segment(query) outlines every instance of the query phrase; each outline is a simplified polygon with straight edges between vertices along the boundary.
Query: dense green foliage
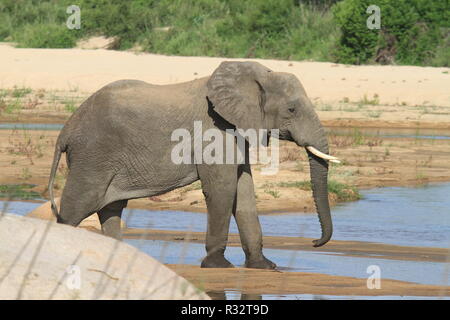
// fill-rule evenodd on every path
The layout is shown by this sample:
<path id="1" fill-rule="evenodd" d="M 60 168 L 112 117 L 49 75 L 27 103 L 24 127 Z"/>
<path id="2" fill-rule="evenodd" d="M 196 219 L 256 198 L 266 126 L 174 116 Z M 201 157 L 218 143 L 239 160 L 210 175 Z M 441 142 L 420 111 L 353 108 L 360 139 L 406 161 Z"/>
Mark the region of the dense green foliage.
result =
<path id="1" fill-rule="evenodd" d="M 421 65 L 442 65 L 449 66 L 450 58 L 450 7 L 447 0 L 346 0 L 338 3 L 332 8 L 337 23 L 340 27 L 342 34 L 336 52 L 336 60 L 345 63 L 357 64 L 370 62 Z M 365 12 L 371 3 L 379 6 L 381 14 L 381 30 L 369 30 L 366 26 L 366 21 L 369 14 Z"/>
<path id="2" fill-rule="evenodd" d="M 99 34 L 116 38 L 115 49 L 128 49 L 136 45 L 149 52 L 174 55 L 272 58 L 297 60 L 308 59 L 319 61 L 333 61 L 347 63 L 389 63 L 448 66 L 450 62 L 449 35 L 449 0 L 311 0 L 307 1 L 291 0 L 127 0 L 1 0 L 0 5 L 0 40 L 16 41 L 20 47 L 73 47 L 78 39 Z M 81 30 L 70 30 L 64 25 L 68 16 L 66 9 L 71 3 L 81 7 Z M 371 3 L 381 7 L 381 30 L 370 30 L 365 26 L 368 15 L 365 10 Z"/>

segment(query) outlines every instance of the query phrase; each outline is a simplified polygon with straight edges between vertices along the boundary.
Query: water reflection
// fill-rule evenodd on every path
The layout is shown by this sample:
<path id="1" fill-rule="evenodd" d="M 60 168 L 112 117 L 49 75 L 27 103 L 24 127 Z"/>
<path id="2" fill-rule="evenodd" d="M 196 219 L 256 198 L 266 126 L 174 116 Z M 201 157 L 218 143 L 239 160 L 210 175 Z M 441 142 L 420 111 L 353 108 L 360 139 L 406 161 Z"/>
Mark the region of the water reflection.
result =
<path id="1" fill-rule="evenodd" d="M 242 293 L 238 291 L 234 291 L 225 290 L 221 291 L 207 291 L 206 294 L 213 300 L 262 300 L 262 294 L 246 293 Z"/>

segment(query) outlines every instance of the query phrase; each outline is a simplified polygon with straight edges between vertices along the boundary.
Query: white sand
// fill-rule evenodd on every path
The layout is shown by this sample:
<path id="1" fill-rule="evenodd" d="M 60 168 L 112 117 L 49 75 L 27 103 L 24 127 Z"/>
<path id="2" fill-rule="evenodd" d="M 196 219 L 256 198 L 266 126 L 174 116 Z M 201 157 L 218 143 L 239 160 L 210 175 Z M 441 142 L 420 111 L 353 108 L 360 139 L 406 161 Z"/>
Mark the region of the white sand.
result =
<path id="1" fill-rule="evenodd" d="M 131 52 L 115 51 L 101 49 L 95 50 L 71 49 L 26 49 L 14 48 L 3 42 L 0 46 L 0 87 L 9 88 L 15 86 L 24 86 L 36 89 L 80 90 L 86 92 L 92 92 L 113 81 L 121 79 L 137 79 L 156 84 L 166 84 L 186 81 L 210 75 L 221 61 L 233 59 L 224 58 L 168 56 L 149 54 L 136 54 Z M 275 71 L 290 72 L 296 74 L 303 84 L 310 98 L 328 103 L 338 102 L 346 97 L 353 101 L 359 101 L 365 94 L 369 99 L 376 93 L 383 104 L 407 103 L 409 105 L 423 104 L 442 106 L 450 106 L 450 68 L 419 67 L 407 66 L 350 66 L 330 63 L 310 62 L 295 62 L 276 60 L 267 60 L 251 59 L 260 62 Z"/>

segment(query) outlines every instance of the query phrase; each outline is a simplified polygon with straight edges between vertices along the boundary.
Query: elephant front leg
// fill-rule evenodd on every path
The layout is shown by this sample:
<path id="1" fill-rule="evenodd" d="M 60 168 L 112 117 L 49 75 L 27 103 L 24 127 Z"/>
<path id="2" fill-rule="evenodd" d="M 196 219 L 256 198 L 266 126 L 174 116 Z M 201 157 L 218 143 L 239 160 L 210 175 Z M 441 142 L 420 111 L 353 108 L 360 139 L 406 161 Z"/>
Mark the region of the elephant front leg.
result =
<path id="1" fill-rule="evenodd" d="M 249 164 L 240 165 L 238 173 L 237 199 L 234 213 L 239 231 L 242 246 L 246 256 L 246 261 L 245 266 L 248 268 L 275 269 L 277 265 L 265 257 L 262 252 L 262 232 L 256 209 L 256 201 L 253 181 Z"/>
<path id="2" fill-rule="evenodd" d="M 230 220 L 236 195 L 237 183 L 237 166 L 231 165 L 222 165 L 218 166 L 214 165 L 209 166 L 205 165 L 198 169 L 207 206 L 208 214 L 208 218 L 206 238 L 206 247 L 207 255 L 203 260 L 201 264 L 201 268 L 227 268 L 234 267 L 224 256 L 228 238 Z"/>

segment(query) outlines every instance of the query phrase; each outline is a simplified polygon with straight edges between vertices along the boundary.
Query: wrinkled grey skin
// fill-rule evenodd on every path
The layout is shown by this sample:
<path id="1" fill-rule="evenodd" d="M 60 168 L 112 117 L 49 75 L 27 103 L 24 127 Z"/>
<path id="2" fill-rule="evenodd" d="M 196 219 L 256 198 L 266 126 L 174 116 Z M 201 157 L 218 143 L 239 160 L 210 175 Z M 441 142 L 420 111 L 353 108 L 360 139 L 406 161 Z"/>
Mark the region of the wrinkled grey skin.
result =
<path id="1" fill-rule="evenodd" d="M 277 267 L 262 254 L 262 234 L 257 214 L 253 180 L 249 164 L 174 164 L 171 160 L 171 151 L 176 142 L 171 142 L 171 134 L 175 129 L 186 128 L 193 134 L 193 121 L 202 121 L 203 130 L 211 128 L 231 128 L 280 129 L 280 139 L 293 141 L 300 147 L 311 146 L 328 154 L 327 140 L 322 126 L 299 80 L 293 74 L 273 72 L 257 62 L 222 62 L 211 76 L 184 83 L 160 86 L 133 80 L 117 81 L 104 87 L 89 97 L 71 117 L 58 137 L 49 185 L 53 203 L 53 181 L 62 151 L 67 153 L 67 163 L 70 170 L 62 196 L 60 214 L 52 204 L 58 222 L 76 226 L 89 215 L 97 212 L 105 235 L 120 239 L 120 216 L 129 199 L 155 196 L 189 184 L 200 179 L 208 210 L 208 220 L 206 240 L 207 255 L 202 262 L 201 267 L 233 267 L 224 257 L 231 215 L 235 217 L 239 230 L 242 246 L 246 256 L 246 267 L 271 269 Z M 314 241 L 314 246 L 321 246 L 331 238 L 332 228 L 327 189 L 328 163 L 308 152 L 313 193 L 322 229 L 322 238 Z"/>

